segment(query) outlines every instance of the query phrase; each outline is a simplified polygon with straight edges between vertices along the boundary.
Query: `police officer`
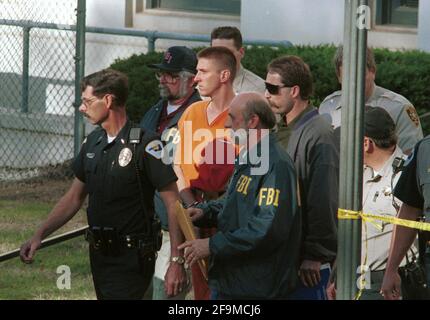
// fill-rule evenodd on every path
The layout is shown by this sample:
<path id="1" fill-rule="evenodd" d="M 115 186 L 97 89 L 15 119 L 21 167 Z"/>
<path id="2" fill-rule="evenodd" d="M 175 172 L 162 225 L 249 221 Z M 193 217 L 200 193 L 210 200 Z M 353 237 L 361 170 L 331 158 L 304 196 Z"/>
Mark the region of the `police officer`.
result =
<path id="1" fill-rule="evenodd" d="M 286 298 L 294 288 L 297 281 L 297 266 L 300 247 L 301 225 L 297 202 L 296 185 L 297 181 L 293 164 L 289 157 L 278 144 L 275 137 L 267 130 L 275 126 L 275 117 L 263 96 L 257 93 L 242 93 L 235 97 L 231 103 L 226 127 L 233 129 L 238 137 L 243 150 L 236 160 L 234 173 L 225 196 L 222 200 L 213 200 L 188 210 L 196 224 L 203 225 L 217 224 L 217 232 L 209 238 L 185 242 L 180 248 L 187 248 L 185 255 L 187 262 L 192 264 L 200 259 L 210 256 L 209 281 L 212 299 L 267 299 Z M 266 169 L 257 173 L 257 164 L 251 156 L 257 148 L 265 155 L 259 164 Z"/>
<path id="2" fill-rule="evenodd" d="M 201 100 L 199 93 L 195 88 L 194 77 L 196 73 L 197 57 L 193 50 L 183 46 L 172 46 L 165 52 L 161 63 L 149 65 L 156 70 L 156 76 L 159 82 L 160 100 L 146 112 L 140 123 L 141 126 L 150 130 L 158 133 L 165 144 L 165 156 L 173 158 L 175 147 L 179 140 L 179 136 L 177 126 L 178 121 L 188 106 L 197 101 Z M 163 234 L 163 243 L 156 261 L 155 270 L 153 281 L 153 288 L 152 299 L 157 300 L 168 298 L 165 289 L 165 275 L 171 263 L 176 264 L 184 264 L 184 258 L 180 256 L 171 255 L 171 245 L 168 227 L 167 211 L 158 192 L 156 192 L 154 198 L 155 212 L 159 218 L 162 224 Z M 174 297 L 175 299 L 184 298 L 185 291 L 183 291 L 181 296 Z M 168 277 L 167 282 L 172 281 Z"/>
<path id="3" fill-rule="evenodd" d="M 414 221 L 423 218 L 425 222 L 430 222 L 430 157 L 428 156 L 430 151 L 430 136 L 427 136 L 416 145 L 413 152 L 405 163 L 405 167 L 394 191 L 394 195 L 403 202 L 398 217 L 400 218 Z M 400 264 L 404 257 L 416 238 L 418 230 L 410 228 L 395 226 L 391 243 L 389 256 L 381 290 L 381 294 L 388 300 L 399 299 L 400 295 L 400 277 L 397 271 Z M 430 244 L 427 236 L 427 240 L 423 241 L 425 256 L 424 260 L 426 268 L 427 280 L 427 287 L 430 287 Z M 420 237 L 429 233 L 425 232 Z"/>
<path id="4" fill-rule="evenodd" d="M 90 122 L 100 126 L 87 137 L 73 165 L 75 176 L 71 187 L 52 210 L 48 217 L 31 239 L 22 245 L 20 255 L 24 263 L 31 262 L 43 239 L 61 227 L 75 215 L 82 205 L 87 195 L 89 195 L 87 214 L 89 229 L 87 236 L 89 242 L 91 268 L 97 299 L 141 299 L 154 272 L 155 255 L 161 241 L 158 237 L 157 223 L 153 218 L 153 197 L 155 188 L 159 191 L 169 214 L 169 225 L 172 243 L 179 244 L 183 238 L 175 219 L 175 203 L 178 199 L 175 175 L 171 167 L 162 163 L 163 145 L 156 135 L 147 131 L 135 130 L 126 115 L 125 105 L 128 94 L 128 81 L 125 75 L 114 70 L 106 69 L 85 77 L 82 82 L 82 104 L 79 109 Z M 170 285 L 169 291 L 174 294 L 181 290 L 185 279 L 184 271 L 182 265 L 176 265 L 169 270 L 175 280 Z M 174 254 L 181 255 L 179 249 Z"/>
<path id="5" fill-rule="evenodd" d="M 379 107 L 369 107 L 365 109 L 364 124 L 363 162 L 365 166 L 363 170 L 363 212 L 372 214 L 396 216 L 401 202 L 393 196 L 391 190 L 396 184 L 400 176 L 402 160 L 407 157 L 396 144 L 395 124 L 387 111 Z M 366 286 L 361 295 L 361 300 L 378 300 L 383 299 L 379 293 L 388 258 L 389 246 L 393 228 L 391 224 L 363 221 L 362 242 L 362 265 L 366 264 L 370 268 L 371 283 Z M 407 253 L 410 260 L 418 253 L 414 245 Z M 406 261 L 403 261 L 400 266 L 404 266 Z"/>
<path id="6" fill-rule="evenodd" d="M 366 75 L 365 80 L 365 98 L 367 106 L 376 107 L 380 107 L 386 110 L 395 122 L 396 126 L 396 133 L 399 140 L 398 144 L 404 153 L 409 154 L 417 142 L 423 138 L 423 134 L 419 118 L 417 113 L 411 102 L 404 97 L 398 94 L 375 84 L 376 69 L 376 65 L 373 52 L 369 47 L 367 51 Z M 327 116 L 330 122 L 335 129 L 339 127 L 341 123 L 341 104 L 342 90 L 333 93 L 326 97 L 319 107 L 319 113 Z M 342 81 L 342 70 L 343 48 L 339 47 L 334 58 L 336 74 L 340 84 Z"/>

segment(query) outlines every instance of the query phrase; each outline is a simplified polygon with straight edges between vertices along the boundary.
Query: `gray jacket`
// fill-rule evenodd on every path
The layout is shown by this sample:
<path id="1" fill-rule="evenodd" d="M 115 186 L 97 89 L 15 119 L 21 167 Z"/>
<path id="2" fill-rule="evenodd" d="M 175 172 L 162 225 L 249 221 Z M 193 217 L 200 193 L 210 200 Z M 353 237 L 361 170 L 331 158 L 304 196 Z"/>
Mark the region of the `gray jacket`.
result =
<path id="1" fill-rule="evenodd" d="M 280 128 L 280 142 L 286 148 L 289 155 L 293 159 L 299 180 L 301 205 L 303 217 L 303 229 L 302 260 L 311 260 L 323 262 L 333 261 L 336 255 L 337 247 L 337 223 L 339 154 L 336 145 L 336 141 L 333 130 L 330 125 L 318 112 L 315 107 L 309 107 L 287 127 Z M 282 130 L 292 130 L 283 140 Z"/>

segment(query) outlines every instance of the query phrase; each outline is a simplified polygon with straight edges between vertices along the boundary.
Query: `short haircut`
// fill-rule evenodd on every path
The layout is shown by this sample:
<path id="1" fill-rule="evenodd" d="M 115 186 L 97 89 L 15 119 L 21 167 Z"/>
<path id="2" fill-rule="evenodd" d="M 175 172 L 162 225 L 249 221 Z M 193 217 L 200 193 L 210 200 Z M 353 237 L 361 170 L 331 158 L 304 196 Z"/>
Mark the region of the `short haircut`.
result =
<path id="1" fill-rule="evenodd" d="M 395 132 L 391 132 L 391 134 L 389 137 L 380 139 L 371 138 L 369 137 L 375 144 L 378 148 L 383 149 L 388 149 L 392 147 L 397 145 L 398 140 L 397 136 Z"/>
<path id="2" fill-rule="evenodd" d="M 211 44 L 213 39 L 226 39 L 228 40 L 233 39 L 234 41 L 234 45 L 238 50 L 243 46 L 243 42 L 241 33 L 239 29 L 235 27 L 231 26 L 222 26 L 214 29 L 211 33 Z"/>
<path id="3" fill-rule="evenodd" d="M 343 59 L 343 46 L 339 46 L 337 50 L 334 57 L 333 62 L 334 62 L 336 75 L 339 77 L 340 75 L 340 68 L 342 67 Z M 367 69 L 376 72 L 376 66 L 374 54 L 372 49 L 367 47 L 366 52 L 366 63 Z"/>
<path id="4" fill-rule="evenodd" d="M 221 67 L 223 69 L 229 69 L 231 76 L 231 82 L 233 82 L 236 75 L 236 59 L 232 51 L 224 47 L 209 47 L 202 50 L 197 54 L 198 59 L 203 58 L 215 60 Z"/>
<path id="5" fill-rule="evenodd" d="M 267 68 L 269 73 L 276 73 L 281 76 L 282 82 L 285 86 L 290 87 L 296 86 L 296 85 L 300 87 L 300 95 L 301 99 L 305 100 L 309 100 L 313 93 L 313 81 L 311 72 L 309 67 L 299 56 L 288 55 L 277 58 L 270 62 Z"/>
<path id="6" fill-rule="evenodd" d="M 398 139 L 396 133 L 396 126 L 394 121 L 388 112 L 384 109 L 380 107 L 375 107 L 365 106 L 364 121 L 364 136 L 372 140 L 376 146 L 381 149 L 388 149 L 396 145 Z"/>
<path id="7" fill-rule="evenodd" d="M 112 94 L 114 97 L 114 104 L 117 106 L 125 106 L 128 96 L 128 80 L 127 76 L 123 73 L 112 69 L 103 69 L 103 70 L 96 72 L 85 77 L 83 79 L 81 82 L 81 90 L 83 91 L 89 86 L 93 87 L 93 93 L 96 97 L 100 98 L 106 94 Z"/>
<path id="8" fill-rule="evenodd" d="M 253 115 L 257 115 L 260 121 L 262 129 L 271 129 L 275 126 L 276 122 L 276 118 L 273 112 L 270 107 L 269 103 L 265 99 L 261 98 L 252 98 L 246 102 L 245 107 L 242 113 L 243 117 L 246 122 L 250 120 Z"/>

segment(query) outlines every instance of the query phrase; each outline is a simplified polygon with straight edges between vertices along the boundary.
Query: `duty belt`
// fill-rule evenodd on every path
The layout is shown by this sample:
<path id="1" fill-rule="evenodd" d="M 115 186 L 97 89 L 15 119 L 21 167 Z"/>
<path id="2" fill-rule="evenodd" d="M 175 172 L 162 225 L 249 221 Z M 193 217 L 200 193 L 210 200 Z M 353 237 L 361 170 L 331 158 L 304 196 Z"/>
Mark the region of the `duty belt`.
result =
<path id="1" fill-rule="evenodd" d="M 115 231 L 109 228 L 103 229 L 97 229 L 92 228 L 92 230 L 87 229 L 85 236 L 85 238 L 93 249 L 98 250 L 107 255 L 118 255 L 122 249 L 142 249 L 149 252 L 154 251 L 154 247 L 152 242 L 150 238 L 145 234 L 140 234 L 126 235 L 122 236 L 115 233 Z"/>

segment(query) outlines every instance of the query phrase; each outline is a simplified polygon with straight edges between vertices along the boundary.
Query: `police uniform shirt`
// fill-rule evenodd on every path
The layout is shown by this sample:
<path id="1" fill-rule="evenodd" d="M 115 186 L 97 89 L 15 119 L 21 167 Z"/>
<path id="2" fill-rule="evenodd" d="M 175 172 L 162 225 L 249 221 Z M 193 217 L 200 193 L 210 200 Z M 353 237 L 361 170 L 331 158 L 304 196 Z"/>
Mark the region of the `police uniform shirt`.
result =
<path id="1" fill-rule="evenodd" d="M 366 106 L 376 107 L 380 107 L 384 109 L 390 114 L 396 125 L 396 133 L 399 139 L 398 144 L 403 151 L 411 150 L 419 140 L 423 139 L 423 134 L 419 118 L 413 105 L 404 97 L 387 89 L 377 86 L 375 86 L 372 96 L 366 101 Z M 334 129 L 341 125 L 341 98 L 342 91 L 337 91 L 326 97 L 319 107 L 319 113 L 326 116 L 331 123 Z"/>
<path id="2" fill-rule="evenodd" d="M 143 195 L 147 214 L 153 214 L 153 197 L 155 189 L 159 190 L 177 180 L 171 165 L 166 165 L 161 161 L 163 146 L 157 135 L 148 131 L 143 134 L 142 141 L 134 150 L 132 145 L 128 144 L 129 132 L 132 127 L 132 122 L 128 121 L 112 142 L 108 144 L 106 131 L 100 128 L 92 132 L 83 143 L 79 154 L 72 165 L 76 177 L 85 184 L 85 188 L 89 195 L 89 201 L 87 211 L 89 226 L 114 227 L 121 235 L 144 232 L 146 221 L 143 214 L 142 198 L 138 183 L 135 165 L 135 157 L 137 157 L 139 167 L 142 173 Z"/>
<path id="3" fill-rule="evenodd" d="M 259 92 L 264 94 L 265 90 L 265 85 L 264 80 L 255 74 L 250 71 L 246 69 L 241 65 L 239 70 L 235 77 L 233 84 L 233 88 L 236 94 L 244 92 Z"/>
<path id="4" fill-rule="evenodd" d="M 392 202 L 393 198 L 391 187 L 391 182 L 395 186 L 401 174 L 396 174 L 392 182 L 393 169 L 392 164 L 396 157 L 407 158 L 397 146 L 391 157 L 387 160 L 382 168 L 377 173 L 370 166 L 365 166 L 363 172 L 363 212 L 371 214 L 396 216 L 397 212 Z M 381 271 L 385 270 L 388 257 L 393 225 L 378 221 L 373 222 L 364 222 L 362 225 L 362 264 L 369 266 L 371 271 Z M 395 198 L 396 204 L 401 205 L 399 200 Z M 405 260 L 401 264 L 402 267 L 406 262 Z M 414 253 L 417 250 L 413 247 Z"/>
<path id="5" fill-rule="evenodd" d="M 408 158 L 406 162 L 405 167 L 395 189 L 395 196 L 408 205 L 416 208 L 423 209 L 427 222 L 430 221 L 430 140 L 430 136 L 427 136 L 416 146 L 412 154 Z"/>

